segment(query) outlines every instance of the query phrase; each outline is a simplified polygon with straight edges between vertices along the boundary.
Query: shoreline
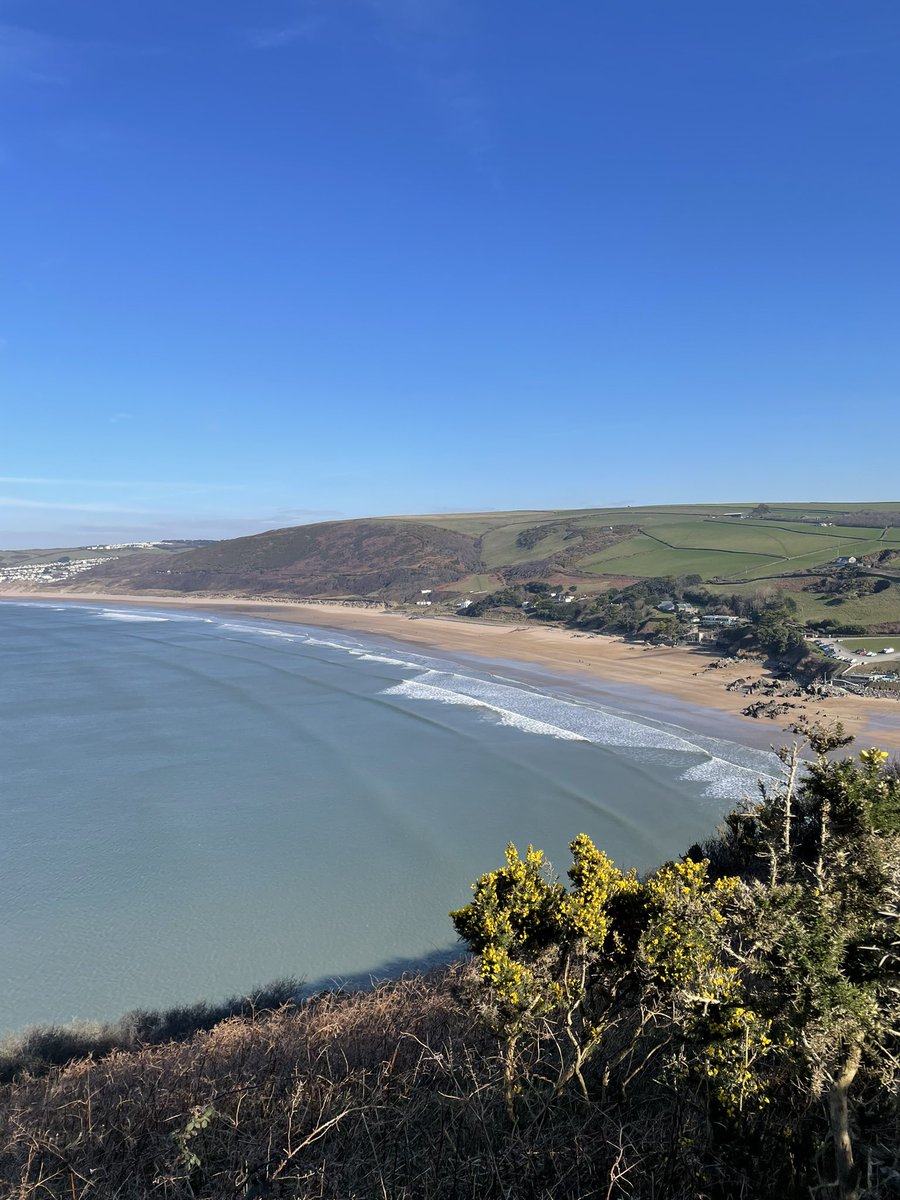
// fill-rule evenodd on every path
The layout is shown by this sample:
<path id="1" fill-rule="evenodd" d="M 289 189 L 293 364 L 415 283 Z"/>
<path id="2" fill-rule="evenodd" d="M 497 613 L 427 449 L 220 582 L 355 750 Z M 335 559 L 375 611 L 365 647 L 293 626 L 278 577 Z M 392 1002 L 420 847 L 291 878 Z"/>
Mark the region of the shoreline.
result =
<path id="1" fill-rule="evenodd" d="M 752 747 L 792 741 L 784 726 L 801 719 L 840 720 L 861 747 L 872 744 L 900 752 L 900 703 L 887 699 L 848 697 L 800 699 L 791 702 L 796 706 L 776 720 L 750 718 L 740 713 L 749 700 L 741 691 L 728 692 L 725 686 L 737 679 L 772 678 L 759 662 L 743 662 L 712 670 L 704 669 L 717 657 L 700 649 L 646 646 L 607 635 L 574 632 L 553 626 L 493 623 L 470 618 L 410 615 L 354 603 L 273 600 L 222 596 L 139 596 L 114 593 L 0 591 L 0 601 L 72 604 L 98 604 L 217 611 L 295 624 L 384 636 L 419 649 L 457 653 L 497 665 L 537 669 L 577 686 L 641 689 L 664 721 L 665 700 L 676 700 L 675 710 L 688 706 L 720 717 L 727 714 Z"/>

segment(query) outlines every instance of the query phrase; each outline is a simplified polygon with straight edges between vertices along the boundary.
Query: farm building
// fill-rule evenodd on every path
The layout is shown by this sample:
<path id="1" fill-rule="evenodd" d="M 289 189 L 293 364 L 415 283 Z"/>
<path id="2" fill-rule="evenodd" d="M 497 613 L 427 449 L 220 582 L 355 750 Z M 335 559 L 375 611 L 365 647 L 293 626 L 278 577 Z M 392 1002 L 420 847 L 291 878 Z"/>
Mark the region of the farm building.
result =
<path id="1" fill-rule="evenodd" d="M 840 566 L 855 565 L 858 559 L 854 556 L 839 556 L 833 560 L 834 565 Z"/>

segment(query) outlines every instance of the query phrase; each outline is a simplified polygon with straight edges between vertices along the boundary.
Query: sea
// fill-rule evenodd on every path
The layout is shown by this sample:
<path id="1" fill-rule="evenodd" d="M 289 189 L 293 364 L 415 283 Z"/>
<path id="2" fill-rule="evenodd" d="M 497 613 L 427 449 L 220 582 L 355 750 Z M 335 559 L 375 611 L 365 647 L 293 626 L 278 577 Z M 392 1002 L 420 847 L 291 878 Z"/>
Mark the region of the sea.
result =
<path id="1" fill-rule="evenodd" d="M 466 903 L 472 880 L 501 864 L 507 842 L 540 847 L 563 875 L 571 838 L 585 831 L 623 867 L 652 868 L 712 832 L 722 815 L 779 770 L 773 753 L 688 728 L 690 715 L 673 700 L 659 720 L 620 689 L 612 696 L 505 663 L 414 651 L 389 639 L 211 612 L 9 600 L 0 610 L 0 1032 L 35 1024 L 114 1018 L 133 1008 L 157 1008 L 248 993 L 276 977 L 295 976 L 309 988 L 362 983 L 433 963 L 459 952 L 447 912 Z"/>

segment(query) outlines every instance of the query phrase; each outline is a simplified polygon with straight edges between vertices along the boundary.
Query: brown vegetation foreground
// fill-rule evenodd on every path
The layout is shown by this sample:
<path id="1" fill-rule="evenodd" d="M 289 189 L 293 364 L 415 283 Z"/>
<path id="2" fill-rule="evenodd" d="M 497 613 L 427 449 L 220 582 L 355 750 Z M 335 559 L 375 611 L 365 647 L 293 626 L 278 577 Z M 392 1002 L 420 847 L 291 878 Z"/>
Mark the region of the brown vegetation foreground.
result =
<path id="1" fill-rule="evenodd" d="M 18 1198 L 112 1198 L 333 1197 L 449 1198 L 611 1195 L 610 1183 L 628 1169 L 630 1151 L 623 1131 L 612 1128 L 598 1108 L 575 1107 L 523 1128 L 509 1127 L 504 1116 L 495 1043 L 454 995 L 469 968 L 460 964 L 438 973 L 385 984 L 366 994 L 331 994 L 254 1017 L 230 1019 L 188 1041 L 76 1062 L 40 1078 L 26 1078 L 4 1088 L 0 1101 L 0 1194 Z"/>
<path id="2" fill-rule="evenodd" d="M 692 1200 L 807 1195 L 788 1188 L 759 1160 L 766 1142 L 736 1146 L 715 1131 L 692 1101 L 652 1079 L 632 1094 L 584 1105 L 575 1094 L 545 1102 L 532 1098 L 528 1118 L 510 1123 L 503 1096 L 504 1058 L 469 1001 L 477 973 L 472 964 L 458 963 L 441 971 L 382 984 L 369 993 L 327 993 L 299 1005 L 227 1020 L 187 1041 L 80 1060 L 39 1077 L 27 1076 L 0 1089 L 0 1195 L 21 1200 L 223 1200 L 234 1196 L 249 1200 L 577 1200 L 645 1197 L 649 1200 Z M 605 1054 L 592 1065 L 592 1088 L 606 1072 Z M 868 1195 L 897 1195 L 879 1184 Z"/>

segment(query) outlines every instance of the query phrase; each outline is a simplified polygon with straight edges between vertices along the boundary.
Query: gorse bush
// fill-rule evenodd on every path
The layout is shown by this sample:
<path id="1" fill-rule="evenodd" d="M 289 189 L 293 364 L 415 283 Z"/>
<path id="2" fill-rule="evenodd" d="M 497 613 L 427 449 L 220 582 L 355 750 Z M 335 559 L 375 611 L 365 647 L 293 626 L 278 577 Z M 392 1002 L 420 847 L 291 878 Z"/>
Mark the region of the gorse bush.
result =
<path id="1" fill-rule="evenodd" d="M 551 877 L 539 852 L 529 848 L 523 860 L 510 845 L 505 866 L 476 881 L 472 903 L 451 915 L 458 931 L 479 960 L 475 999 L 485 1022 L 503 1041 L 505 1105 L 511 1122 L 536 1121 L 574 1082 L 584 1102 L 618 1106 L 624 1119 L 633 1107 L 628 1091 L 668 1093 L 684 1114 L 678 1136 L 708 1176 L 729 1177 L 742 1157 L 765 1146 L 768 1168 L 784 1195 L 823 1187 L 822 1171 L 829 1162 L 838 1196 L 858 1197 L 883 1148 L 872 1144 L 854 1147 L 855 1109 L 895 1108 L 900 1072 L 900 909 L 900 782 L 878 749 L 834 761 L 829 755 L 848 741 L 841 728 L 805 730 L 816 761 L 802 767 L 797 747 L 785 755 L 786 781 L 728 819 L 706 855 L 696 846 L 682 862 L 666 864 L 643 881 L 619 871 L 583 834 L 573 842 L 569 889 Z M 733 1177 L 731 1185 L 759 1195 L 759 1182 Z"/>

